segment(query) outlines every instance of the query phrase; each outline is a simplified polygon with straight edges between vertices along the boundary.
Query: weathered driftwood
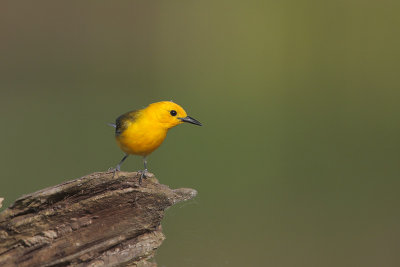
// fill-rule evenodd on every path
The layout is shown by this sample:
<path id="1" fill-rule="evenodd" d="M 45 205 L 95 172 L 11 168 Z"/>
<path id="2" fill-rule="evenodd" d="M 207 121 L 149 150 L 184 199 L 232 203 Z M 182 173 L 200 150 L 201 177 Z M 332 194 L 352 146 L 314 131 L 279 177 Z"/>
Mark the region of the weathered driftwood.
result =
<path id="1" fill-rule="evenodd" d="M 156 250 L 165 238 L 162 232 L 160 223 L 166 209 L 175 203 L 193 198 L 198 193 L 194 190 L 185 188 L 172 190 L 168 187 L 160 184 L 153 176 L 144 180 L 139 187 L 137 173 L 119 172 L 114 179 L 111 172 L 98 172 L 52 187 L 21 197 L 7 209 L 0 213 L 0 266 L 153 266 L 157 264 L 146 261 L 153 257 Z"/>

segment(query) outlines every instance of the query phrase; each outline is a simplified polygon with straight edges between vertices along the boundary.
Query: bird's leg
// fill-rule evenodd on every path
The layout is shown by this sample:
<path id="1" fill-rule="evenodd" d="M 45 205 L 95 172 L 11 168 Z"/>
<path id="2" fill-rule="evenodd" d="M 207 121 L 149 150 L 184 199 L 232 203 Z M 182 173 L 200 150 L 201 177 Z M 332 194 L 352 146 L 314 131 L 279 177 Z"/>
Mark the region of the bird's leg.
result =
<path id="1" fill-rule="evenodd" d="M 139 184 L 143 183 L 142 182 L 142 179 L 145 178 L 146 178 L 146 174 L 148 170 L 147 169 L 147 160 L 145 156 L 143 159 L 144 166 L 144 170 L 143 171 L 139 171 L 140 176 L 139 179 Z"/>
<path id="2" fill-rule="evenodd" d="M 122 159 L 118 164 L 116 167 L 116 168 L 113 169 L 113 179 L 114 177 L 116 172 L 119 171 L 120 171 L 121 166 L 124 161 L 125 161 L 128 156 L 128 154 L 125 154 L 125 155 Z"/>

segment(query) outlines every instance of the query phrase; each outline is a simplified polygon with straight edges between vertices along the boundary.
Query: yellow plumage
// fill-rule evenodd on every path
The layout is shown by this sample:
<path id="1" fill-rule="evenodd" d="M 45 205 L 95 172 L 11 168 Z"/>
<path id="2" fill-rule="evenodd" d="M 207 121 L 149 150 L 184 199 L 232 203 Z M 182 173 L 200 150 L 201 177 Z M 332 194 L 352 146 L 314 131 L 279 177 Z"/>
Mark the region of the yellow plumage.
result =
<path id="1" fill-rule="evenodd" d="M 169 101 L 163 101 L 154 103 L 143 109 L 129 112 L 118 117 L 115 124 L 116 130 L 115 134 L 118 146 L 124 151 L 126 155 L 117 166 L 115 171 L 120 171 L 120 166 L 129 154 L 139 155 L 145 157 L 151 153 L 161 145 L 165 138 L 169 129 L 184 122 L 188 122 L 197 125 L 201 125 L 201 123 L 187 115 L 184 109 L 179 105 Z M 145 169 L 142 173 L 141 177 L 145 177 L 145 173 L 147 172 L 146 163 L 146 159 L 144 158 Z"/>

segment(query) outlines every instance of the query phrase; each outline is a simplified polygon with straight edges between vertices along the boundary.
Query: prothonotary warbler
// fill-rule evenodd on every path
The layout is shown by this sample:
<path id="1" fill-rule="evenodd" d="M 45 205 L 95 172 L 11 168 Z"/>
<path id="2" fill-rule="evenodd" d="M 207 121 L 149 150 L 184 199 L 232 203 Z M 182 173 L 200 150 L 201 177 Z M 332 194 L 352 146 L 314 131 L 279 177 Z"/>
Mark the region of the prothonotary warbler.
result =
<path id="1" fill-rule="evenodd" d="M 139 183 L 146 177 L 147 167 L 146 157 L 161 145 L 165 138 L 169 129 L 180 124 L 185 122 L 201 126 L 202 124 L 194 118 L 188 116 L 184 109 L 177 104 L 170 101 L 163 101 L 150 104 L 150 105 L 145 108 L 128 112 L 118 117 L 115 124 L 109 124 L 115 127 L 115 136 L 117 144 L 125 154 L 114 170 L 114 176 L 116 171 L 120 171 L 121 164 L 124 162 L 129 155 L 138 155 L 143 156 L 144 168 L 140 173 Z"/>

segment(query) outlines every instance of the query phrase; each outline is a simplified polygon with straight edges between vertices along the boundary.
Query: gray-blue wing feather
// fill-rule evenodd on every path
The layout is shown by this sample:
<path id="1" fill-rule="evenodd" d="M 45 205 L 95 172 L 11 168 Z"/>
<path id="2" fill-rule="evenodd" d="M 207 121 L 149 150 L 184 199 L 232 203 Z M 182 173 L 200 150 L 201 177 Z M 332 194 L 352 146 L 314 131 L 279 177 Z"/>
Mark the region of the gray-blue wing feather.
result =
<path id="1" fill-rule="evenodd" d="M 126 112 L 128 113 L 123 114 L 116 119 L 115 128 L 116 128 L 115 135 L 118 136 L 126 129 L 128 124 L 126 123 L 128 122 L 132 123 L 133 122 L 137 119 L 139 113 L 138 110 L 133 110 L 135 111 Z"/>

